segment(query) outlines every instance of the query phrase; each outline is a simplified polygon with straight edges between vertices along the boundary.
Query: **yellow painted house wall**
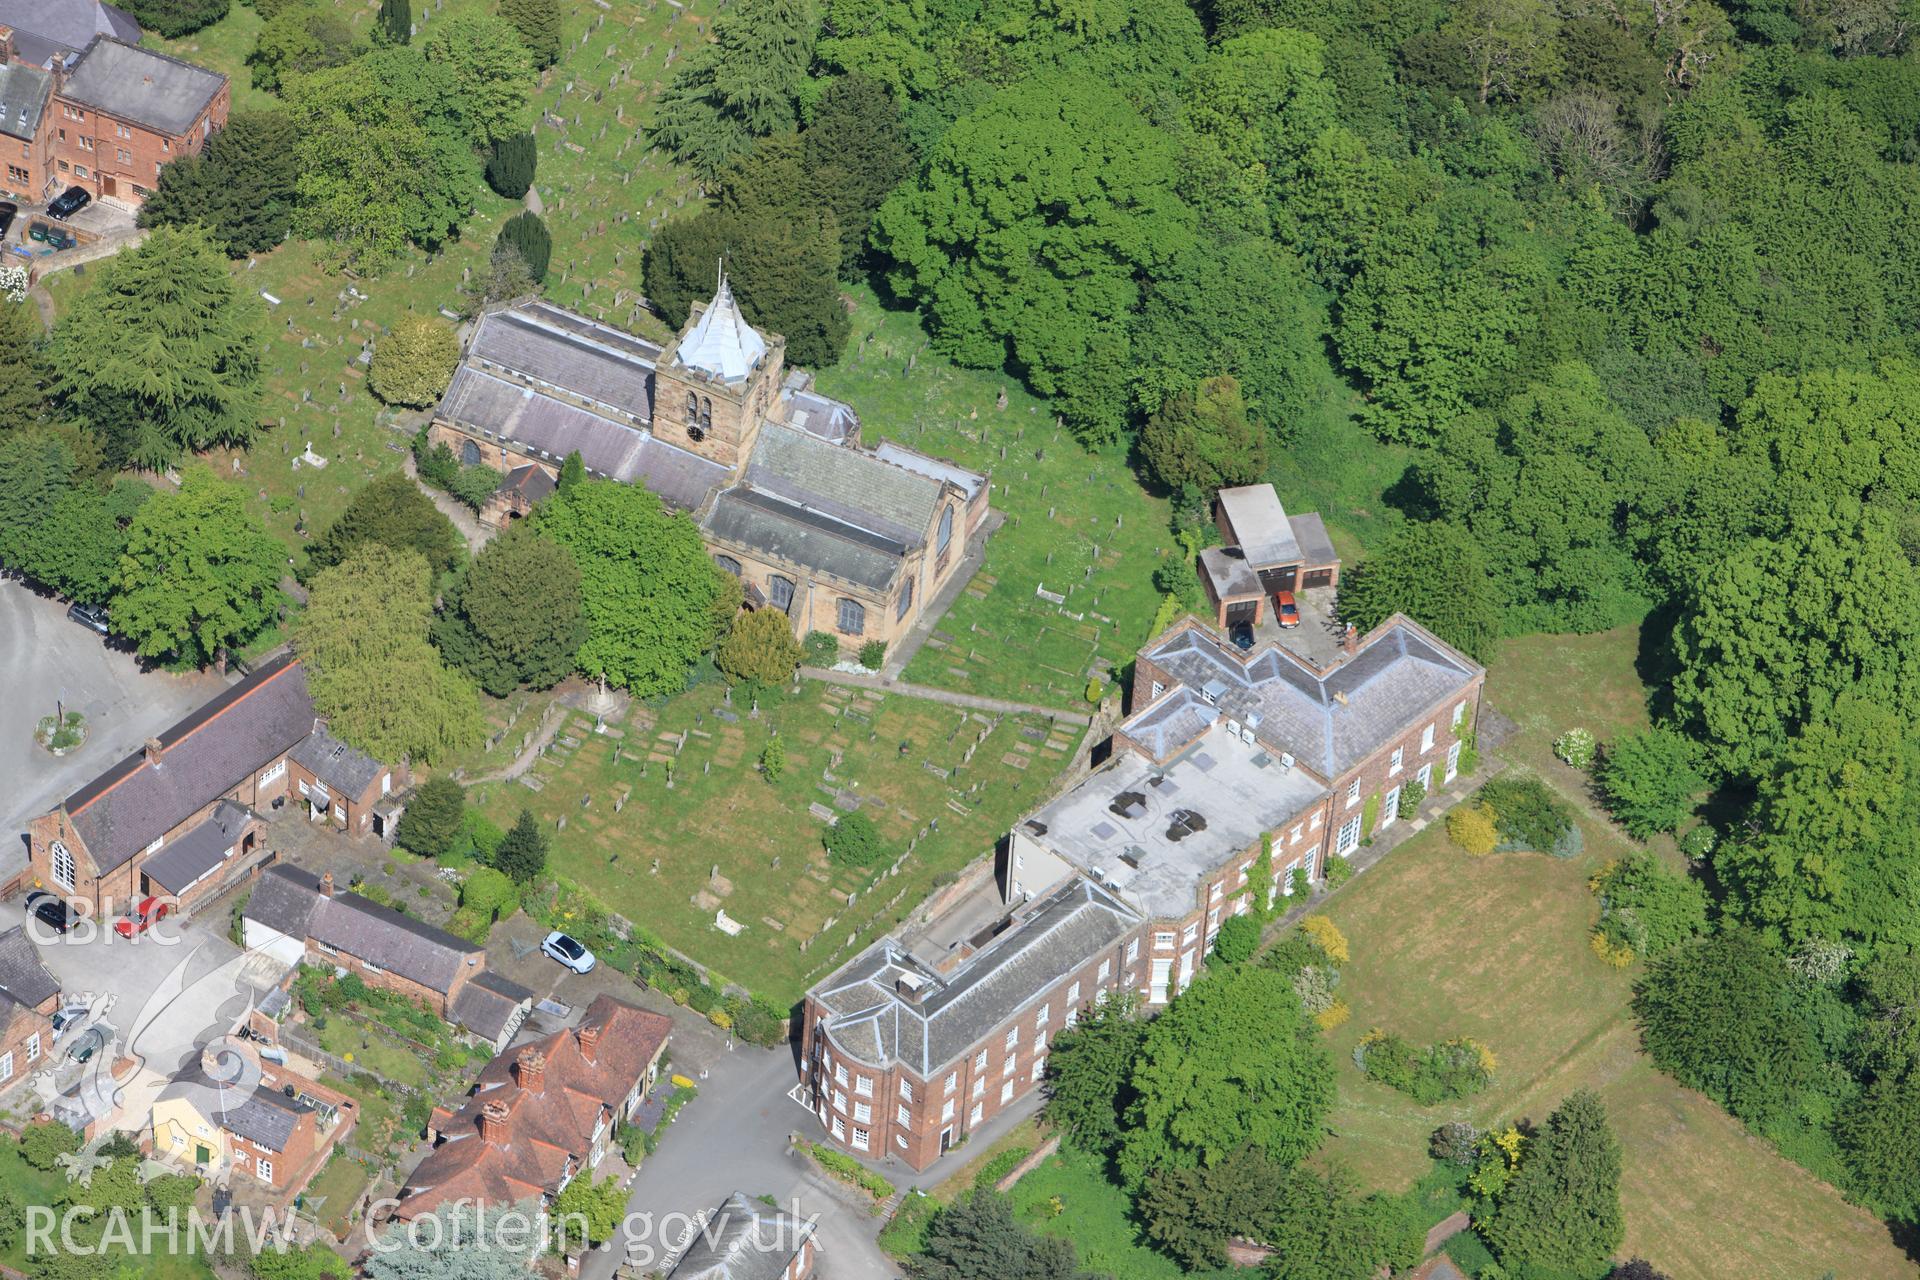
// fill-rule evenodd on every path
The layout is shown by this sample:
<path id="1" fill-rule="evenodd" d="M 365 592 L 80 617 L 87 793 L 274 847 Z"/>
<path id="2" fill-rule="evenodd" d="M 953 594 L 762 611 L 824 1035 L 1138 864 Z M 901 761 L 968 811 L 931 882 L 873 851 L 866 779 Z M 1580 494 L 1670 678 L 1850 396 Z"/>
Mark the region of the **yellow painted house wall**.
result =
<path id="1" fill-rule="evenodd" d="M 175 1098 L 156 1101 L 151 1115 L 152 1137 L 155 1159 L 176 1161 L 188 1165 L 194 1164 L 196 1146 L 205 1146 L 209 1153 L 208 1166 L 223 1164 L 227 1157 L 225 1133 L 205 1118 L 184 1098 Z"/>

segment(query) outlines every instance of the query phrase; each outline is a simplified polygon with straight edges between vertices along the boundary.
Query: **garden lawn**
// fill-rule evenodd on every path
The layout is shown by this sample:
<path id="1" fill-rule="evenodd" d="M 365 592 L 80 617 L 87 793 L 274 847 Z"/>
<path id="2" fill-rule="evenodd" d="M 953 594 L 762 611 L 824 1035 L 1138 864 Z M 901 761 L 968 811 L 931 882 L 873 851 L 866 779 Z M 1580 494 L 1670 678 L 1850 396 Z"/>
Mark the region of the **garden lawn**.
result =
<path id="1" fill-rule="evenodd" d="M 752 716 L 744 693 L 727 706 L 722 683 L 710 680 L 655 707 L 636 707 L 614 737 L 593 735 L 591 718 L 574 712 L 533 774 L 537 792 L 519 782 L 476 785 L 469 797 L 504 828 L 526 805 L 553 835 L 550 869 L 701 963 L 783 1005 L 905 915 L 942 881 L 991 849 L 1017 816 L 1032 806 L 1078 744 L 1077 729 L 1042 716 L 996 717 L 911 698 L 809 682 Z M 887 852 L 880 866 L 862 869 L 829 865 L 820 840 L 827 826 L 809 807 L 846 812 L 856 798 L 878 827 Z M 776 727 L 787 751 L 784 775 L 770 783 L 756 769 L 770 731 Z M 937 822 L 891 877 L 884 873 L 922 830 Z M 732 938 L 715 926 L 719 910 L 746 929 Z"/>
<path id="2" fill-rule="evenodd" d="M 817 375 L 822 391 L 850 402 L 862 418 L 862 438 L 871 445 L 884 438 L 992 475 L 991 503 L 1007 520 L 988 542 L 984 566 L 904 673 L 911 682 L 1053 706 L 1083 706 L 1088 679 L 1099 669 L 1124 665 L 1145 640 L 1161 600 L 1150 581 L 1153 569 L 1176 545 L 1168 529 L 1169 505 L 1143 491 L 1120 451 L 1089 452 L 1069 432 L 1054 427 L 1052 410 L 1001 372 L 962 370 L 930 354 L 916 312 L 884 310 L 865 289 L 854 291 L 853 337 L 840 365 Z M 1042 589 L 1066 598 L 1059 604 L 1036 593 Z M 1003 391 L 1008 407 L 995 407 Z"/>
<path id="3" fill-rule="evenodd" d="M 345 1240 L 350 1229 L 347 1219 L 360 1195 L 365 1191 L 371 1180 L 371 1175 L 364 1165 L 343 1153 L 336 1153 L 309 1185 L 305 1193 L 307 1209 L 319 1216 L 321 1225 L 341 1240 Z"/>
<path id="4" fill-rule="evenodd" d="M 1623 1145 L 1626 1254 L 1646 1257 L 1677 1280 L 1805 1280 L 1824 1271 L 1864 1279 L 1913 1275 L 1881 1222 L 1775 1152 L 1712 1103 L 1660 1074 L 1641 1051 L 1628 1002 L 1638 966 L 1621 973 L 1605 967 L 1586 946 L 1597 908 L 1585 880 L 1604 861 L 1633 847 L 1584 800 L 1579 784 L 1549 770 L 1551 736 L 1581 722 L 1603 739 L 1645 722 L 1641 690 L 1632 670 L 1637 638 L 1631 630 L 1586 637 L 1539 637 L 1508 643 L 1489 680 L 1489 700 L 1520 722 L 1521 732 L 1502 750 L 1515 767 L 1537 770 L 1579 807 L 1587 852 L 1572 861 L 1525 853 L 1471 859 L 1450 846 L 1438 822 L 1342 890 L 1324 910 L 1347 934 L 1353 953 L 1339 990 L 1353 1007 L 1353 1019 L 1330 1037 L 1340 1089 L 1330 1139 L 1318 1159 L 1346 1161 L 1366 1186 L 1402 1192 L 1428 1168 L 1427 1137 L 1440 1124 L 1459 1117 L 1482 1127 L 1522 1117 L 1540 1123 L 1560 1100 L 1580 1087 L 1599 1090 Z M 1493 1087 L 1467 1100 L 1423 1108 L 1404 1095 L 1363 1078 L 1350 1057 L 1358 1038 L 1376 1026 L 1421 1043 L 1471 1035 L 1499 1058 Z"/>
<path id="5" fill-rule="evenodd" d="M 326 1025 L 316 1033 L 324 1049 L 386 1079 L 417 1088 L 428 1087 L 430 1075 L 428 1065 L 417 1051 L 393 1038 L 384 1031 L 343 1012 L 333 1012 L 326 1015 Z"/>
<path id="6" fill-rule="evenodd" d="M 1135 1280 L 1176 1280 L 1184 1276 L 1250 1274 L 1189 1272 L 1144 1243 L 1132 1218 L 1126 1193 L 1108 1179 L 1098 1159 L 1069 1147 L 1065 1147 L 1022 1178 L 1010 1192 L 1019 1219 L 1038 1230 L 1070 1239 L 1075 1244 L 1080 1268 L 1089 1272 Z M 1057 1214 L 1052 1202 L 1056 1196 L 1060 1204 Z"/>

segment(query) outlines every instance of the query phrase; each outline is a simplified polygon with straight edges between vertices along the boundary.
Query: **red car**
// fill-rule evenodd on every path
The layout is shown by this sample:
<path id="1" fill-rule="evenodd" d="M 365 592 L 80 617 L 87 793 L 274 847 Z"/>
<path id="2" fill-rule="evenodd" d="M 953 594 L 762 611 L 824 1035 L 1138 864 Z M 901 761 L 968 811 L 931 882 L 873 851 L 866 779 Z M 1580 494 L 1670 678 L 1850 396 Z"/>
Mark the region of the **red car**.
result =
<path id="1" fill-rule="evenodd" d="M 115 922 L 114 929 L 118 935 L 130 939 L 147 931 L 153 923 L 167 916 L 171 910 L 171 904 L 157 896 L 148 896 L 126 917 Z"/>
<path id="2" fill-rule="evenodd" d="M 1279 591 L 1275 596 L 1279 625 L 1283 628 L 1292 628 L 1300 625 L 1300 616 L 1295 596 L 1292 591 Z"/>

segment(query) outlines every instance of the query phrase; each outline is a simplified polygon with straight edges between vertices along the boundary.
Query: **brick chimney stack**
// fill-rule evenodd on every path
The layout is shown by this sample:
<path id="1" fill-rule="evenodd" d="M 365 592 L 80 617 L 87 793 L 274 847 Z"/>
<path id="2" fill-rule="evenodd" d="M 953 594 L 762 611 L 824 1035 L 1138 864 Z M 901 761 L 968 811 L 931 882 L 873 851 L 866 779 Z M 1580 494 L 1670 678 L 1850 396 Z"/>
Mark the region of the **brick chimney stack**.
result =
<path id="1" fill-rule="evenodd" d="M 601 1033 L 601 1027 L 584 1025 L 577 1030 L 577 1041 L 581 1053 L 587 1062 L 594 1063 L 597 1058 L 597 1046 Z"/>
<path id="2" fill-rule="evenodd" d="M 331 898 L 334 894 L 334 884 L 331 871 L 322 873 L 319 884 L 319 891 L 322 897 Z"/>
<path id="3" fill-rule="evenodd" d="M 150 737 L 145 741 L 143 752 L 147 764 L 157 767 L 163 763 L 164 748 L 161 739 L 157 737 Z"/>
<path id="4" fill-rule="evenodd" d="M 507 1107 L 497 1102 L 489 1102 L 483 1105 L 478 1124 L 479 1135 L 482 1141 L 489 1145 L 505 1145 L 509 1139 L 510 1117 Z"/>
<path id="5" fill-rule="evenodd" d="M 541 1092 L 546 1061 L 544 1055 L 538 1050 L 530 1046 L 521 1051 L 516 1060 L 515 1073 L 517 1082 L 522 1089 L 536 1093 Z"/>
<path id="6" fill-rule="evenodd" d="M 1347 656 L 1351 656 L 1357 653 L 1359 645 L 1359 634 L 1355 625 L 1349 622 L 1342 633 L 1342 651 Z"/>
<path id="7" fill-rule="evenodd" d="M 11 27 L 0 25 L 0 65 L 12 63 L 14 55 L 14 32 Z"/>

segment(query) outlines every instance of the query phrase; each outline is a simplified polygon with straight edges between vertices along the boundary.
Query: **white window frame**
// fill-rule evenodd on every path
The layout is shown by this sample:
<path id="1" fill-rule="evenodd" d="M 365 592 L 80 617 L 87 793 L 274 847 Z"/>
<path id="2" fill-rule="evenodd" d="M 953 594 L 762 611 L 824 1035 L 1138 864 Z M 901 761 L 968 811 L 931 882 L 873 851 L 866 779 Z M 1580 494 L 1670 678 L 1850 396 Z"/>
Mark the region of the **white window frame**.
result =
<path id="1" fill-rule="evenodd" d="M 37 1060 L 42 1054 L 41 1033 L 35 1031 L 26 1042 L 26 1059 L 29 1064 Z"/>
<path id="2" fill-rule="evenodd" d="M 1358 815 L 1343 823 L 1336 835 L 1335 851 L 1339 856 L 1348 857 L 1359 847 L 1361 819 Z"/>
<path id="3" fill-rule="evenodd" d="M 256 1173 L 260 1180 L 271 1183 L 273 1178 L 273 1161 L 262 1155 L 256 1159 Z"/>
<path id="4" fill-rule="evenodd" d="M 904 1128 L 911 1128 L 911 1114 L 908 1106 L 903 1103 L 897 1107 L 896 1118 L 899 1125 Z"/>
<path id="5" fill-rule="evenodd" d="M 871 1097 L 873 1093 L 873 1083 L 872 1078 L 863 1074 L 856 1078 L 854 1086 L 854 1094 L 865 1097 Z"/>
<path id="6" fill-rule="evenodd" d="M 1396 747 L 1392 754 L 1388 771 L 1390 775 L 1398 774 L 1403 767 L 1404 747 Z"/>
<path id="7" fill-rule="evenodd" d="M 1454 709 L 1452 719 L 1452 725 L 1455 731 L 1458 731 L 1464 720 L 1468 707 L 1468 702 L 1463 699 Z"/>
<path id="8" fill-rule="evenodd" d="M 1432 749 L 1435 740 L 1436 726 L 1431 723 L 1424 727 L 1422 733 L 1420 747 L 1420 752 L 1424 754 Z"/>
<path id="9" fill-rule="evenodd" d="M 55 839 L 51 844 L 49 853 L 51 874 L 56 884 L 65 889 L 72 890 L 75 886 L 77 878 L 77 860 L 62 840 Z"/>
<path id="10" fill-rule="evenodd" d="M 1000 1101 L 1003 1106 L 1010 1102 L 1013 1096 L 1016 1084 L 1014 1079 L 1010 1078 L 1003 1083 L 1000 1096 Z"/>
<path id="11" fill-rule="evenodd" d="M 1346 792 L 1345 803 L 1348 808 L 1353 807 L 1360 802 L 1360 782 L 1357 778 L 1350 782 Z"/>
<path id="12" fill-rule="evenodd" d="M 1446 755 L 1445 770 L 1442 782 L 1450 783 L 1458 776 L 1459 768 L 1459 762 L 1462 751 L 1462 743 L 1457 740 L 1450 744 Z"/>
<path id="13" fill-rule="evenodd" d="M 856 1150 L 866 1151 L 870 1149 L 870 1129 L 856 1125 L 853 1129 L 851 1144 Z"/>
<path id="14" fill-rule="evenodd" d="M 1080 999 L 1081 985 L 1077 979 L 1068 989 L 1066 997 L 1069 1006 L 1077 1005 Z M 1110 961 L 1102 961 L 1101 978 L 1105 977 Z"/>
<path id="15" fill-rule="evenodd" d="M 1400 796 L 1403 789 L 1401 785 L 1396 785 L 1384 796 L 1378 824 L 1379 829 L 1383 831 L 1392 826 L 1397 819 L 1397 809 Z"/>
<path id="16" fill-rule="evenodd" d="M 284 757 L 260 772 L 257 779 L 257 785 L 264 786 L 276 781 L 285 776 L 287 769 L 287 764 Z"/>
<path id="17" fill-rule="evenodd" d="M 957 1072 L 950 1072 L 946 1079 L 944 1089 L 944 1093 L 950 1095 L 954 1093 L 957 1089 Z"/>
<path id="18" fill-rule="evenodd" d="M 1124 963 L 1131 965 L 1137 961 L 1140 943 L 1137 937 L 1129 940 L 1125 953 Z"/>
<path id="19" fill-rule="evenodd" d="M 909 1103 L 913 1102 L 913 1090 L 911 1081 L 902 1078 L 900 1085 L 900 1095 L 901 1101 Z"/>
<path id="20" fill-rule="evenodd" d="M 971 1109 L 969 1115 L 969 1127 L 977 1125 L 981 1122 L 983 1115 L 984 1107 L 984 1103 L 975 1103 Z"/>
<path id="21" fill-rule="evenodd" d="M 856 1122 L 870 1123 L 872 1118 L 872 1109 L 868 1103 L 856 1101 L 853 1106 L 852 1117 Z"/>

